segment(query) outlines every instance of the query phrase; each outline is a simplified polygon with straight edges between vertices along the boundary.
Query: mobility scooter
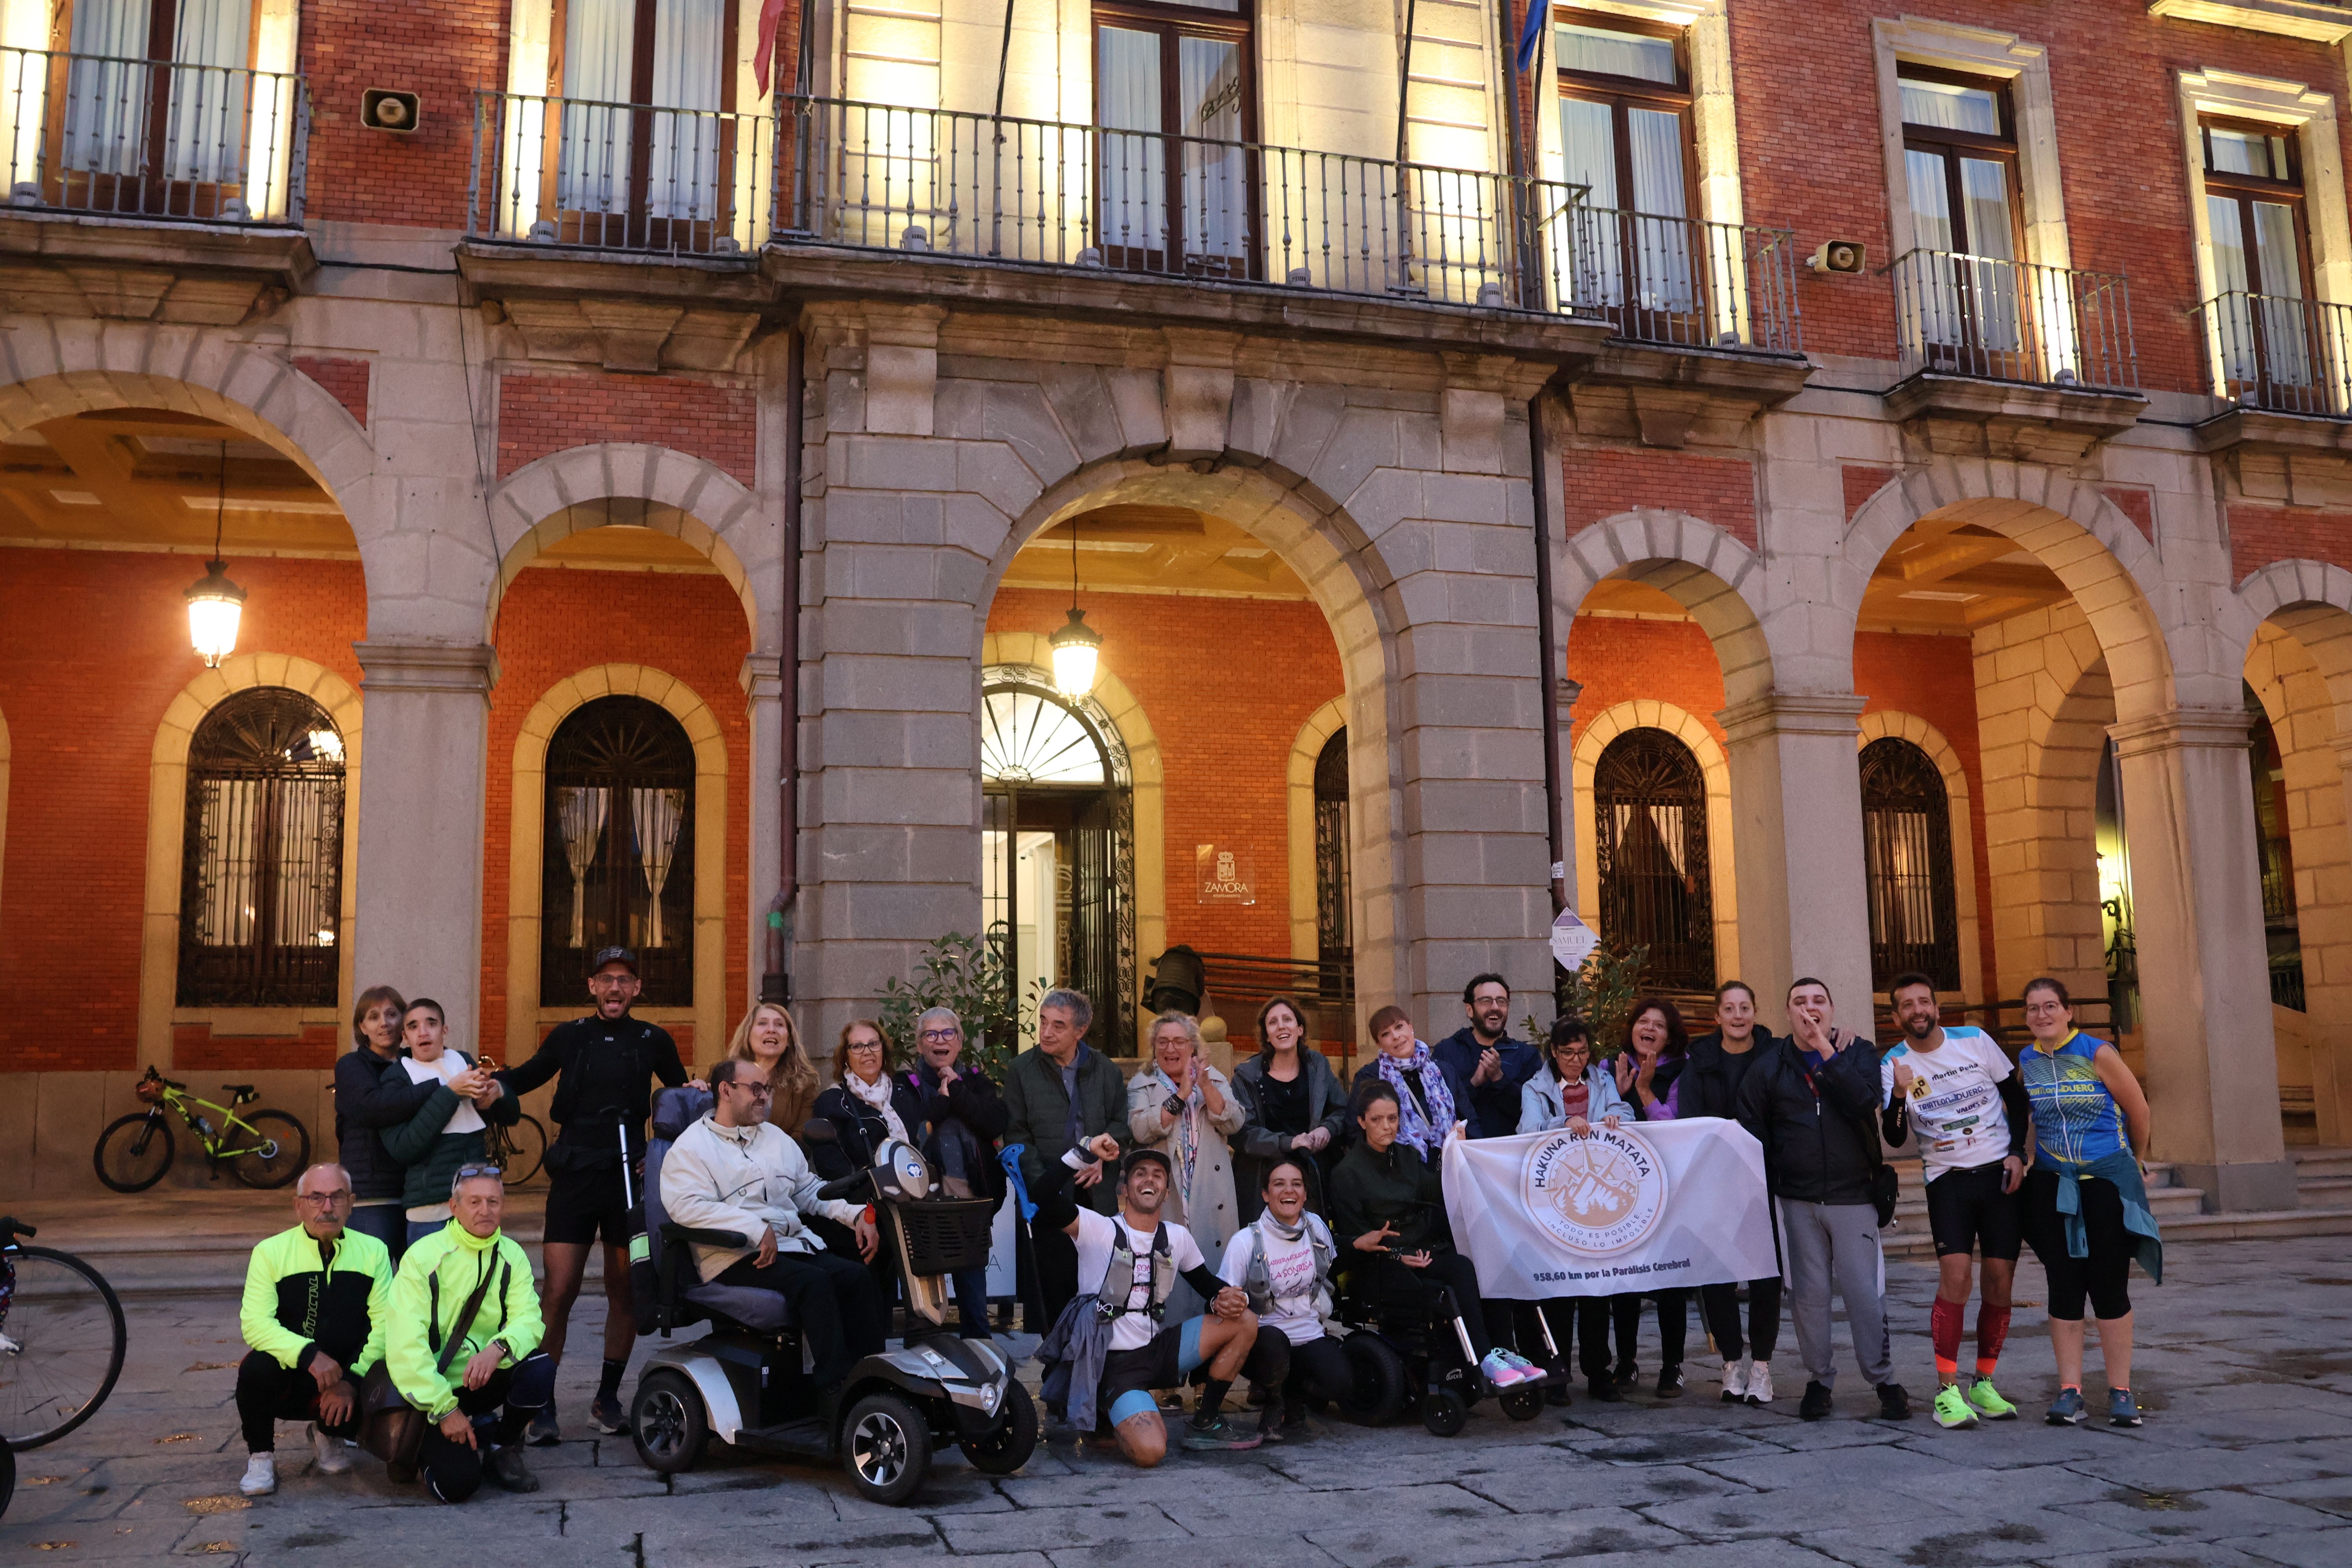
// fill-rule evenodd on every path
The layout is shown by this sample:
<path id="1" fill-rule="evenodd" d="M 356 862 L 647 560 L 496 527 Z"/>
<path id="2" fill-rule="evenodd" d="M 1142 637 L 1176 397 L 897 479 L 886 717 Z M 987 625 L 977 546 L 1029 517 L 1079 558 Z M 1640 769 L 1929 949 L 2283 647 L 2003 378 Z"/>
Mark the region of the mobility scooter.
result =
<path id="1" fill-rule="evenodd" d="M 667 1221 L 660 1201 L 660 1168 L 673 1141 L 711 1107 L 709 1091 L 680 1088 L 656 1093 L 645 1173 L 645 1243 L 654 1288 L 636 1294 L 640 1331 L 668 1338 L 674 1329 L 707 1321 L 702 1337 L 656 1348 L 639 1377 L 630 1423 L 640 1460 L 666 1476 L 695 1468 L 713 1437 L 761 1453 L 843 1464 L 861 1495 L 893 1506 L 907 1501 L 923 1482 L 937 1445 L 954 1443 L 976 1468 L 992 1475 L 1013 1474 L 1029 1459 L 1039 1433 L 1034 1404 L 994 1344 L 946 1332 L 946 1275 L 987 1262 L 993 1203 L 939 1197 L 929 1163 L 918 1149 L 894 1140 L 882 1144 L 871 1167 L 824 1185 L 823 1196 L 876 1205 L 883 1246 L 895 1248 L 909 1306 L 908 1343 L 864 1357 L 852 1369 L 831 1423 L 825 1422 L 788 1302 L 773 1290 L 699 1283 L 692 1245 L 741 1247 L 751 1240 L 734 1233 L 693 1229 Z M 830 1138 L 830 1123 L 815 1122 L 805 1136 Z"/>

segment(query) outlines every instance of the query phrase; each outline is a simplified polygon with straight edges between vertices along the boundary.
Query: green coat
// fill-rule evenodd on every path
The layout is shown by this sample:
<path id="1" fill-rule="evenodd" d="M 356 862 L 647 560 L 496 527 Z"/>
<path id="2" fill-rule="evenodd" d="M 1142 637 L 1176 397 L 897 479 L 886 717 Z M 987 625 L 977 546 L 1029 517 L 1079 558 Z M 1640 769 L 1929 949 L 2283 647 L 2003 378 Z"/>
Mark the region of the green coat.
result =
<path id="1" fill-rule="evenodd" d="M 320 1243 L 298 1226 L 261 1241 L 250 1256 L 239 1318 L 245 1342 L 289 1370 L 307 1370 L 314 1355 L 322 1352 L 339 1362 L 355 1384 L 381 1358 L 384 1342 L 392 1271 L 387 1249 L 379 1239 L 349 1228 L 335 1241 Z"/>
<path id="2" fill-rule="evenodd" d="M 434 1089 L 423 1106 L 405 1122 L 382 1129 L 379 1134 L 386 1151 L 406 1168 L 403 1195 L 404 1208 L 424 1208 L 448 1204 L 455 1173 L 466 1163 L 479 1162 L 485 1154 L 484 1132 L 445 1133 L 443 1130 L 465 1101 L 445 1084 Z M 507 1090 L 483 1114 L 486 1121 L 510 1126 L 520 1121 L 521 1110 L 519 1096 Z M 475 1063 L 466 1053 L 452 1051 L 470 1067 Z"/>
<path id="3" fill-rule="evenodd" d="M 1022 1144 L 1021 1164 L 1024 1179 L 1032 1192 L 1040 1188 L 1048 1163 L 1057 1163 L 1072 1145 L 1066 1131 L 1072 1099 L 1064 1085 L 1061 1070 L 1045 1053 L 1034 1047 L 1017 1054 L 1008 1070 L 1003 1097 L 1010 1117 L 1003 1144 Z M 1076 1068 L 1080 1132 L 1085 1139 L 1110 1131 L 1125 1152 L 1134 1145 L 1129 1121 L 1126 1080 L 1119 1068 L 1088 1047 L 1082 1046 Z M 1076 1194 L 1083 1205 L 1107 1215 L 1113 1211 L 1118 1185 L 1115 1173 L 1107 1173 L 1105 1179 Z"/>
<path id="4" fill-rule="evenodd" d="M 389 1374 L 401 1395 L 436 1423 L 456 1407 L 467 1358 L 497 1338 L 506 1348 L 499 1365 L 509 1368 L 539 1348 L 544 1337 L 544 1325 L 530 1261 L 520 1246 L 499 1231 L 486 1240 L 473 1237 L 454 1218 L 440 1230 L 409 1246 L 393 1282 L 384 1353 Z M 436 1368 L 440 1350 L 486 1270 L 500 1270 L 444 1372 Z"/>

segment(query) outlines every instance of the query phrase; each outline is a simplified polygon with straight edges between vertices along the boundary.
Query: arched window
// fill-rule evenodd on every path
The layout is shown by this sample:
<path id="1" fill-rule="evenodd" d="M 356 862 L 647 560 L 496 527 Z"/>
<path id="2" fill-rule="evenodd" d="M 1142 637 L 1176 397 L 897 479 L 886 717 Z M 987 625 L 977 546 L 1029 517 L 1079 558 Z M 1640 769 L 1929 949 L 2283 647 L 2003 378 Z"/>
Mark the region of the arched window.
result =
<path id="1" fill-rule="evenodd" d="M 1601 931 L 1615 945 L 1647 948 L 1643 976 L 1654 988 L 1710 991 L 1716 984 L 1704 777 L 1691 750 L 1662 729 L 1636 727 L 1611 740 L 1596 764 L 1593 786 Z"/>
<path id="2" fill-rule="evenodd" d="M 1133 1049 L 1136 979 L 1132 803 L 1127 758 L 1108 715 L 1094 702 L 1070 703 L 1055 691 L 1044 670 L 1000 666 L 983 672 L 980 755 L 983 787 L 983 921 L 991 936 L 1007 946 L 1010 1016 L 1041 987 L 1067 986 L 1087 994 L 1096 1009 L 1087 1041 L 1107 1054 L 1124 1055 Z"/>
<path id="3" fill-rule="evenodd" d="M 551 741 L 546 769 L 541 995 L 553 1002 L 580 995 L 586 960 L 607 945 L 627 946 L 639 955 L 643 1005 L 680 1006 L 692 1005 L 695 753 L 678 721 L 659 705 L 637 697 L 614 696 L 585 703 L 564 720 Z"/>
<path id="4" fill-rule="evenodd" d="M 237 692 L 213 708 L 197 727 L 189 753 L 176 995 L 183 1006 L 331 1006 L 336 1004 L 345 768 L 342 737 L 325 711 L 308 695 L 265 686 Z"/>
<path id="5" fill-rule="evenodd" d="M 1316 831 L 1316 871 L 1318 958 L 1325 967 L 1326 989 L 1331 986 L 1335 964 L 1342 973 L 1351 963 L 1349 771 L 1346 728 L 1342 726 L 1328 739 L 1318 758 L 1314 777 Z"/>
<path id="6" fill-rule="evenodd" d="M 1873 742 L 1861 752 L 1859 764 L 1874 986 L 1883 989 L 1897 974 L 1916 970 L 1931 977 L 1938 990 L 1957 991 L 1961 985 L 1954 866 L 1948 794 L 1938 767 L 1922 749 L 1909 741 L 1889 735 Z"/>

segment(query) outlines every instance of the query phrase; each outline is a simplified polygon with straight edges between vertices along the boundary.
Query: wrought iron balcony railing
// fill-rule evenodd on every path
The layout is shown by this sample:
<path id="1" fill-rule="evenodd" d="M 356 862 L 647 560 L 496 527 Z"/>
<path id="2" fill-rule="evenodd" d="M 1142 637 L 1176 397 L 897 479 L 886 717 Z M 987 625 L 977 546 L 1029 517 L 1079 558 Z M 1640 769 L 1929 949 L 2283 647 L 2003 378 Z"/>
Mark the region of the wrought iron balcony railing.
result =
<path id="1" fill-rule="evenodd" d="M 1575 212 L 1576 309 L 1608 318 L 1629 341 L 1685 346 L 1801 352 L 1801 317 L 1797 304 L 1795 237 L 1788 230 L 1579 205 Z"/>
<path id="2" fill-rule="evenodd" d="M 749 258 L 767 239 L 773 201 L 776 125 L 769 115 L 657 107 L 478 90 L 466 227 L 469 237 L 615 251 Z"/>
<path id="3" fill-rule="evenodd" d="M 2139 383 L 2126 277 L 1944 251 L 1914 248 L 1895 261 L 1900 373 L 1906 377 L 1922 372 L 2021 384 L 2136 391 Z"/>
<path id="4" fill-rule="evenodd" d="M 5 141 L 12 206 L 160 220 L 290 226 L 301 221 L 310 100 L 299 74 L 17 48 L 0 48 L 0 135 Z"/>
<path id="5" fill-rule="evenodd" d="M 2200 307 L 2218 395 L 2262 411 L 2334 417 L 2352 417 L 2352 307 L 2296 298 L 2240 291 L 2220 293 Z"/>

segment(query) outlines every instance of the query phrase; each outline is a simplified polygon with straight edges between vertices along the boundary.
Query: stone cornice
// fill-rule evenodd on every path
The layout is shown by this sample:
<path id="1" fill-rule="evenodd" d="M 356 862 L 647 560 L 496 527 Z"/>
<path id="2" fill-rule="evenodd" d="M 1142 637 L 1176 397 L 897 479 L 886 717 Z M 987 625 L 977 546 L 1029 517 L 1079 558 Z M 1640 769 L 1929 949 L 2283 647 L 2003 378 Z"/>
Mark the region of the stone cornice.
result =
<path id="1" fill-rule="evenodd" d="M 393 644 L 362 641 L 352 645 L 363 670 L 362 691 L 369 694 L 397 691 L 451 695 L 472 694 L 486 698 L 498 680 L 499 666 L 495 649 L 485 645 Z"/>
<path id="2" fill-rule="evenodd" d="M 1869 700 L 1856 693 L 1770 692 L 1718 711 L 1715 717 L 1725 731 L 1727 744 L 1780 734 L 1810 734 L 1850 738 L 1859 734 L 1858 718 Z"/>
<path id="3" fill-rule="evenodd" d="M 2249 746 L 2253 715 L 2241 706 L 2178 707 L 2108 727 L 2108 734 L 2115 743 L 2119 759 L 2183 749 L 2221 749 L 2244 752 Z"/>

